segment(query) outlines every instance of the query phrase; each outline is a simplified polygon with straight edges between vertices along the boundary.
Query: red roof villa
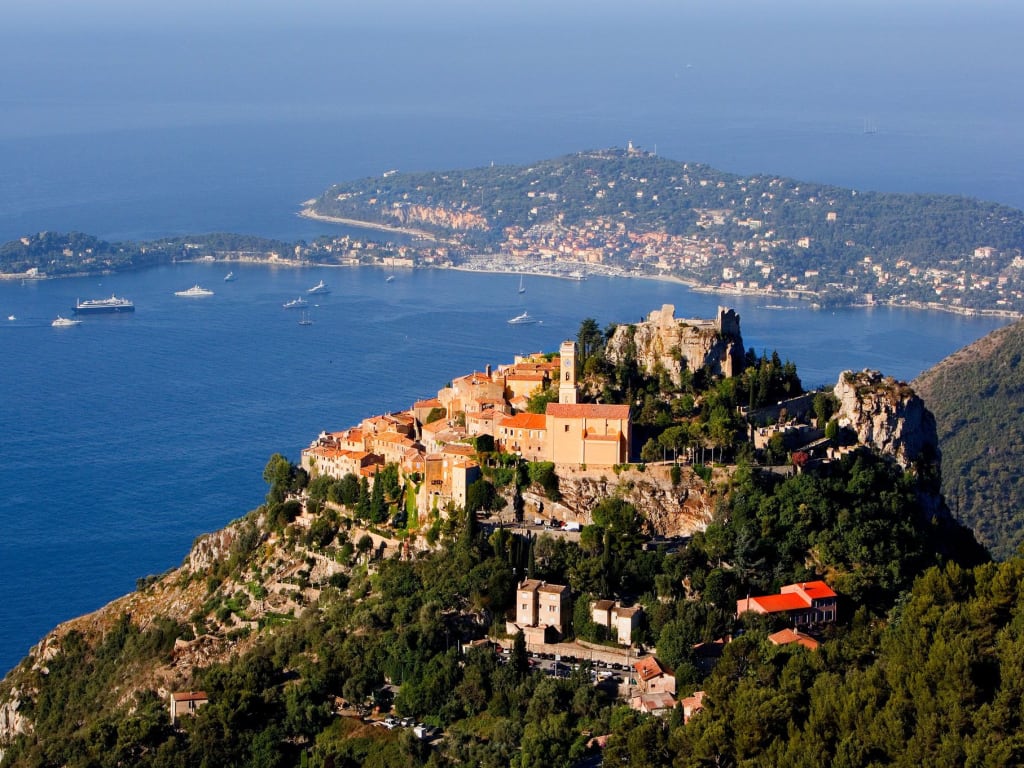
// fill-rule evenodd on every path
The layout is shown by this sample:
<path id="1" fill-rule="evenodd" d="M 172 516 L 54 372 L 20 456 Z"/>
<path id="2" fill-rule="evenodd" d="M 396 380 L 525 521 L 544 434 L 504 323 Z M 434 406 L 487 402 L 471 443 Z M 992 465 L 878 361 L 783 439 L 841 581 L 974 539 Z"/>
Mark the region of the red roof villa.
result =
<path id="1" fill-rule="evenodd" d="M 749 611 L 757 613 L 774 615 L 785 614 L 795 625 L 804 625 L 836 622 L 837 595 L 824 581 L 813 581 L 783 586 L 778 595 L 753 596 L 737 600 L 737 616 Z"/>

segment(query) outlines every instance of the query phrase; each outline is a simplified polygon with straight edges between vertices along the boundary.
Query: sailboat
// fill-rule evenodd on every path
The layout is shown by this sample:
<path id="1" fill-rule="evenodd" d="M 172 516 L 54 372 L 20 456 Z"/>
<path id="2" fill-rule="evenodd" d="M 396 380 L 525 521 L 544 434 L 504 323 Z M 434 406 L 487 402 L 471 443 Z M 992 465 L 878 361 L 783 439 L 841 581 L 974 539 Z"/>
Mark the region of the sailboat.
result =
<path id="1" fill-rule="evenodd" d="M 313 324 L 313 321 L 309 317 L 306 311 L 303 311 L 301 318 L 299 321 L 299 325 L 305 326 L 309 326 Z"/>
<path id="2" fill-rule="evenodd" d="M 520 278 L 520 282 L 518 290 L 518 293 L 522 294 L 526 292 L 526 290 L 523 281 L 523 277 L 521 274 Z"/>

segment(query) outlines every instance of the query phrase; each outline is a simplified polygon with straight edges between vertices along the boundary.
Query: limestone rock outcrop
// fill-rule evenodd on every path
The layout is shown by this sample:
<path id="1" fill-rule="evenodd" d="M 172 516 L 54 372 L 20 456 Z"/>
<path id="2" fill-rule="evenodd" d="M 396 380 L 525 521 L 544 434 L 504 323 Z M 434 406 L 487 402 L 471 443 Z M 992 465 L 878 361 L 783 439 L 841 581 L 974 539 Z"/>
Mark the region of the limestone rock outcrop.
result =
<path id="1" fill-rule="evenodd" d="M 634 505 L 647 522 L 647 533 L 660 536 L 688 536 L 705 529 L 712 517 L 714 502 L 701 479 L 688 470 L 684 470 L 681 484 L 672 486 L 666 466 L 650 466 L 643 472 L 633 469 L 617 474 L 610 471 L 600 473 L 586 470 L 559 473 L 559 490 L 563 498 L 557 506 L 545 501 L 545 509 L 554 516 L 587 524 L 592 523 L 591 512 L 600 501 L 611 496 L 617 496 Z"/>
<path id="2" fill-rule="evenodd" d="M 618 326 L 607 345 L 606 354 L 611 362 L 616 364 L 634 356 L 640 368 L 650 375 L 660 368 L 666 371 L 676 385 L 680 384 L 682 371 L 686 368 L 692 373 L 704 368 L 714 375 L 733 377 L 743 370 L 744 348 L 740 330 L 740 317 L 731 309 L 719 306 L 716 318 L 708 320 L 675 318 L 675 306 L 666 304 L 661 309 L 652 311 L 645 322 Z"/>
<path id="3" fill-rule="evenodd" d="M 0 745 L 12 743 L 17 735 L 31 732 L 31 722 L 19 711 L 21 707 L 20 692 L 16 689 L 11 692 L 9 699 L 0 702 Z M 0 761 L 3 757 L 3 750 L 0 746 Z"/>
<path id="4" fill-rule="evenodd" d="M 836 417 L 840 427 L 847 428 L 856 433 L 858 443 L 870 446 L 893 457 L 905 469 L 922 459 L 930 463 L 937 463 L 939 458 L 938 438 L 935 418 L 911 387 L 890 377 L 884 377 L 877 371 L 866 370 L 859 372 L 845 371 L 840 375 L 833 392 L 840 404 Z"/>

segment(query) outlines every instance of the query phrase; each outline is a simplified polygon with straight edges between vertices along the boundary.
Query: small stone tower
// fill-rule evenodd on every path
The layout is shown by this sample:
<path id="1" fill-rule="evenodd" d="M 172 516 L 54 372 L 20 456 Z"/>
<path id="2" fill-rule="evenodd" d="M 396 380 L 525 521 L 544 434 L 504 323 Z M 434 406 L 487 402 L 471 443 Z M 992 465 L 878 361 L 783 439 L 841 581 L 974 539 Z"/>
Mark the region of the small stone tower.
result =
<path id="1" fill-rule="evenodd" d="M 559 404 L 576 404 L 578 396 L 576 382 L 576 343 L 570 340 L 562 342 L 560 349 L 560 356 L 561 362 L 559 378 Z"/>

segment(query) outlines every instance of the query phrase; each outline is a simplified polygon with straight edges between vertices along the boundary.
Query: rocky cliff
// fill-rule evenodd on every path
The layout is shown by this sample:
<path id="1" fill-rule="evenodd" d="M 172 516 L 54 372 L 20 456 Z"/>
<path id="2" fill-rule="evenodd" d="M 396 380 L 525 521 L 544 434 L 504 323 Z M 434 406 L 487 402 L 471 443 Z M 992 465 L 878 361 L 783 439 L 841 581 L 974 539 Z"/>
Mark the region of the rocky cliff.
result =
<path id="1" fill-rule="evenodd" d="M 857 442 L 893 456 L 904 469 L 921 462 L 937 465 L 939 458 L 938 438 L 935 419 L 922 400 L 909 385 L 870 369 L 859 372 L 846 371 L 841 374 L 833 392 L 840 404 L 836 417 L 840 427 L 849 429 L 856 434 Z"/>
<path id="2" fill-rule="evenodd" d="M 730 377 L 743 371 L 744 348 L 739 325 L 739 316 L 731 309 L 719 307 L 717 317 L 711 320 L 676 319 L 674 305 L 664 305 L 661 309 L 652 311 L 646 321 L 636 324 L 619 326 L 607 344 L 606 355 L 612 363 L 617 364 L 631 358 L 636 360 L 640 368 L 650 375 L 660 369 L 665 370 L 676 385 L 681 384 L 681 372 L 685 369 L 693 373 L 703 368 L 715 375 Z"/>
<path id="3" fill-rule="evenodd" d="M 541 497 L 524 496 L 527 502 L 525 515 L 528 519 L 542 504 L 545 513 L 558 519 L 578 522 L 584 525 L 592 523 L 591 512 L 596 505 L 605 498 L 616 496 L 633 504 L 645 519 L 647 526 L 646 534 L 660 536 L 688 536 L 705 529 L 711 518 L 714 506 L 713 491 L 689 468 L 683 468 L 681 481 L 676 487 L 671 484 L 668 465 L 650 465 L 643 471 L 627 469 L 617 473 L 610 470 L 573 470 L 561 468 L 559 472 L 559 491 L 562 497 L 561 502 L 553 503 Z"/>

